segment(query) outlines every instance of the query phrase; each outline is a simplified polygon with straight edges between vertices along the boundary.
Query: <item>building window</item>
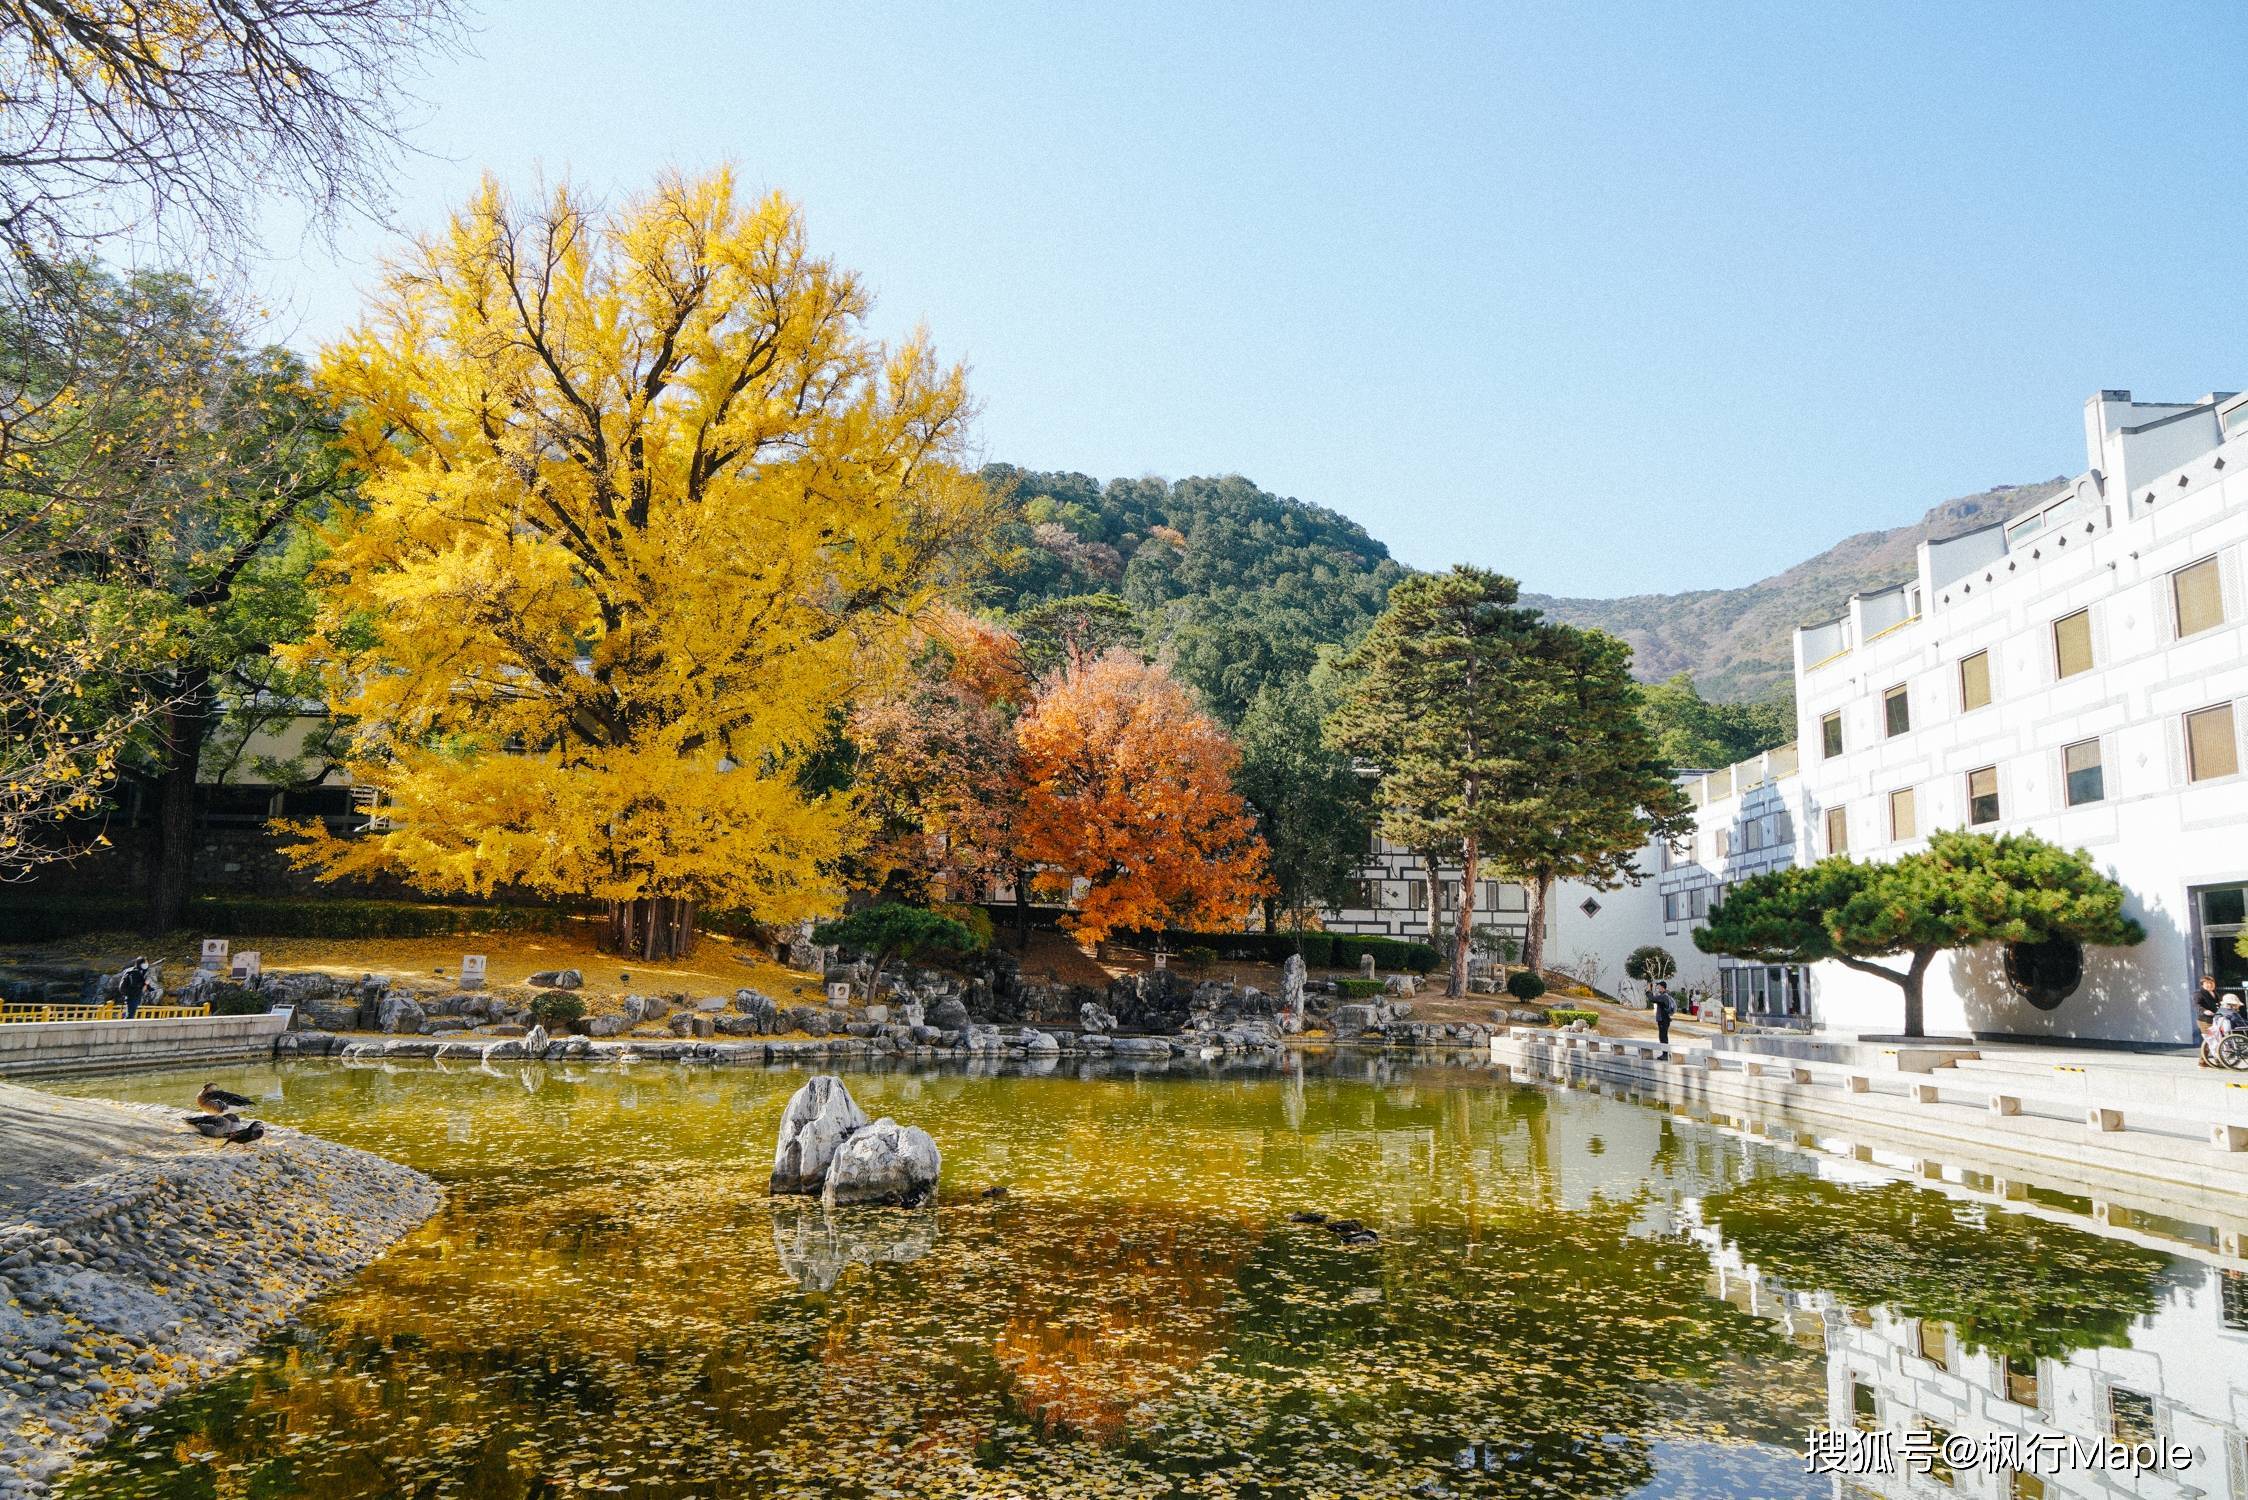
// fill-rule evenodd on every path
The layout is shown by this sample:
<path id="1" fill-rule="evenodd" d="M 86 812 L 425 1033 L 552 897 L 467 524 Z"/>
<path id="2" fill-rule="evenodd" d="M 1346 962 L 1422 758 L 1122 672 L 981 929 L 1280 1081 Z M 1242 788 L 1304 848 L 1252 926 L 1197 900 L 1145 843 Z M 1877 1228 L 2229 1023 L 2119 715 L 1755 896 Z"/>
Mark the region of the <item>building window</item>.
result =
<path id="1" fill-rule="evenodd" d="M 1917 837 L 1916 801 L 1913 788 L 1904 788 L 1892 792 L 1889 797 L 1890 833 L 1892 840 L 1902 841 Z"/>
<path id="2" fill-rule="evenodd" d="M 2057 677 L 2064 679 L 2088 671 L 2093 665 L 2092 643 L 2088 610 L 2081 610 L 2054 622 L 2052 627 Z"/>
<path id="3" fill-rule="evenodd" d="M 2112 1434 L 2116 1440 L 2129 1444 L 2152 1443 L 2160 1441 L 2155 1402 L 2153 1395 L 2113 1385 L 2109 1390 Z"/>
<path id="4" fill-rule="evenodd" d="M 1831 855 L 1845 853 L 1848 848 L 1846 807 L 1828 809 L 1825 820 L 1827 852 Z"/>
<path id="5" fill-rule="evenodd" d="M 2232 704 L 2223 704 L 2185 715 L 2189 780 L 2198 782 L 2236 774 L 2238 765 Z"/>
<path id="6" fill-rule="evenodd" d="M 1987 767 L 1969 772 L 1967 776 L 1968 818 L 1969 825 L 1980 825 L 1997 822 L 2000 817 L 1999 787 L 1995 767 Z"/>
<path id="7" fill-rule="evenodd" d="M 1714 831 L 1715 856 L 1720 859 L 1728 858 L 1732 852 L 1731 843 L 1731 830 L 1727 828 L 1720 828 Z"/>
<path id="8" fill-rule="evenodd" d="M 1689 912 L 1692 919 L 1702 919 L 1707 917 L 1710 904 L 1711 888 L 1707 886 L 1696 887 L 1691 893 Z"/>
<path id="9" fill-rule="evenodd" d="M 1877 1389 L 1868 1382 L 1852 1379 L 1852 1424 L 1857 1430 L 1869 1432 L 1879 1430 L 1879 1402 Z"/>
<path id="10" fill-rule="evenodd" d="M 1959 672 L 1962 711 L 1969 711 L 1986 706 L 1991 702 L 1991 689 L 1988 651 L 1980 651 L 1960 660 Z"/>
<path id="11" fill-rule="evenodd" d="M 1945 1456 L 1947 1446 L 1952 1436 L 1951 1430 L 1923 1420 L 1919 1425 L 1926 1437 L 1928 1470 L 1929 1477 L 1937 1483 L 1946 1486 L 1953 1486 L 1956 1481 L 1954 1469 Z"/>
<path id="12" fill-rule="evenodd" d="M 2039 1404 L 2039 1363 L 2037 1357 L 2029 1355 L 2009 1354 L 2003 1358 L 2006 1400 L 2025 1407 L 2036 1408 Z"/>
<path id="13" fill-rule="evenodd" d="M 1791 815 L 1783 809 L 1773 815 L 1773 831 L 1772 842 L 1776 845 L 1783 845 L 1792 841 L 1793 835 Z"/>
<path id="14" fill-rule="evenodd" d="M 1680 919 L 1681 909 L 1681 893 L 1673 891 L 1665 894 L 1663 898 L 1665 921 L 1675 923 Z"/>
<path id="15" fill-rule="evenodd" d="M 1424 908 L 1427 900 L 1427 883 L 1423 880 L 1409 880 L 1407 884 L 1407 908 L 1417 912 Z"/>
<path id="16" fill-rule="evenodd" d="M 2178 637 L 2183 638 L 2223 624 L 2225 616 L 2218 559 L 2211 557 L 2179 570 L 2171 575 L 2175 620 Z"/>
<path id="17" fill-rule="evenodd" d="M 2031 1471 L 2020 1470 L 2012 1472 L 2008 1493 L 2010 1500 L 2046 1500 L 2048 1492 L 2041 1476 Z"/>
<path id="18" fill-rule="evenodd" d="M 2096 738 L 2067 746 L 2063 749 L 2066 803 L 2072 806 L 2104 801 L 2104 779 L 2100 743 Z"/>
<path id="19" fill-rule="evenodd" d="M 1843 752 L 1843 741 L 1841 715 L 1838 710 L 1821 717 L 1821 728 L 1822 758 L 1831 758 Z"/>
<path id="20" fill-rule="evenodd" d="M 1907 732 L 1910 728 L 1909 696 L 1905 685 L 1900 684 L 1888 690 L 1884 695 L 1883 703 L 1885 732 L 1886 736 L 1893 737 Z"/>

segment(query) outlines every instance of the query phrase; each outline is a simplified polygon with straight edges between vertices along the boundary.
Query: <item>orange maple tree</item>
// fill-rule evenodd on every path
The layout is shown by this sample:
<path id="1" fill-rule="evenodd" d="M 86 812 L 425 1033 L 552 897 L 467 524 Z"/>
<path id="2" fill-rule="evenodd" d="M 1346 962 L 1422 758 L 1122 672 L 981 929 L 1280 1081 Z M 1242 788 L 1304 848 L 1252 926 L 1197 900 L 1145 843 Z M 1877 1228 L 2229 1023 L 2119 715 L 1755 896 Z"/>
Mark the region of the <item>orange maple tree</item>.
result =
<path id="1" fill-rule="evenodd" d="M 1248 806 L 1231 783 L 1239 755 L 1229 737 L 1166 671 L 1118 650 L 1055 679 L 1017 727 L 1024 798 L 1017 824 L 1017 853 L 1040 870 L 1033 883 L 1048 894 L 1065 894 L 1077 878 L 1089 883 L 1075 914 L 1063 923 L 1074 935 L 1097 943 L 1115 931 L 1231 926 L 1269 888 L 1265 849 Z"/>

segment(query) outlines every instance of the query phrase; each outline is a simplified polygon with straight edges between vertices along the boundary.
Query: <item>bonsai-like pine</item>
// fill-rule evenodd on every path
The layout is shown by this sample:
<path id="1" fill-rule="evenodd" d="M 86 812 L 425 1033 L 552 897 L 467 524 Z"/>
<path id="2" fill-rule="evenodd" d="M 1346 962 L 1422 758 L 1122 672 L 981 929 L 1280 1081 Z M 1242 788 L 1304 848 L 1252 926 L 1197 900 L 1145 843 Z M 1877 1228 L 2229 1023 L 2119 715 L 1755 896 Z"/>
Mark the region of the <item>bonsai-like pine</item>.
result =
<path id="1" fill-rule="evenodd" d="M 1864 863 L 1838 855 L 1808 866 L 1765 873 L 1742 882 L 1715 908 L 1693 939 L 1702 951 L 1784 964 L 1830 960 L 1897 985 L 1903 991 L 1905 1036 L 1924 1036 L 1923 979 L 1938 953 L 1993 943 L 2072 942 L 2124 947 L 2144 941 L 2145 929 L 2122 911 L 2124 891 L 2081 851 L 2068 851 L 2028 834 L 1993 835 L 1951 831 L 1935 834 L 1926 850 L 1886 863 Z M 1890 956 L 1907 960 L 1901 969 L 1873 961 Z"/>
<path id="2" fill-rule="evenodd" d="M 1525 969 L 1510 974 L 1505 982 L 1505 990 L 1513 998 L 1527 1002 L 1535 1000 L 1542 996 L 1548 988 L 1542 977 L 1533 971 Z"/>
<path id="3" fill-rule="evenodd" d="M 1650 985 L 1659 981 L 1668 981 L 1677 974 L 1676 962 L 1666 949 L 1659 945 L 1649 944 L 1634 949 L 1625 959 L 1624 972 L 1628 978 Z"/>
<path id="4" fill-rule="evenodd" d="M 874 966 L 868 981 L 869 996 L 878 993 L 879 981 L 887 964 L 895 958 L 915 959 L 938 953 L 971 953 L 986 947 L 985 938 L 963 922 L 934 910 L 893 902 L 870 905 L 839 919 L 817 925 L 812 932 L 813 942 L 847 948 L 874 955 Z"/>

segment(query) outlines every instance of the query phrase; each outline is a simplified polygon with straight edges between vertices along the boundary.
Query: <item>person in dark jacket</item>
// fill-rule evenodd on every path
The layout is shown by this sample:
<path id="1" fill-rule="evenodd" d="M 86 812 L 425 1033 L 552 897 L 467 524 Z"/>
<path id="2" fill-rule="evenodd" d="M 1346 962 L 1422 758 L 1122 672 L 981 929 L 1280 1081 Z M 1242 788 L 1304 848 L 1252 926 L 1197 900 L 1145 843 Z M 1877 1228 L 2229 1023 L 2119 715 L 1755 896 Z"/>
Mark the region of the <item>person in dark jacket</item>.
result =
<path id="1" fill-rule="evenodd" d="M 148 964 L 145 957 L 140 957 L 126 969 L 121 977 L 120 988 L 126 1020 L 135 1018 L 147 986 Z"/>
<path id="2" fill-rule="evenodd" d="M 1655 1017 L 1659 1042 L 1667 1047 L 1670 1039 L 1670 1027 L 1675 1009 L 1675 1005 L 1664 981 L 1656 981 L 1650 1001 Z"/>

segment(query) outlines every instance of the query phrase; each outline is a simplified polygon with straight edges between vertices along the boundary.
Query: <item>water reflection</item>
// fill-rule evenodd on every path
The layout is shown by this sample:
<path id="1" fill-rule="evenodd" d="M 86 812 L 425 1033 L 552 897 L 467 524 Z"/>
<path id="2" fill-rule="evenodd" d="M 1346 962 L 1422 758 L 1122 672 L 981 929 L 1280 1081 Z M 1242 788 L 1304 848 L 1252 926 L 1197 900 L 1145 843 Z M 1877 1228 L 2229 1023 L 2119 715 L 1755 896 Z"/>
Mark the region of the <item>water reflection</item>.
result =
<path id="1" fill-rule="evenodd" d="M 773 1127 L 797 1073 L 636 1070 L 237 1069 L 221 1085 L 280 1095 L 272 1116 L 412 1162 L 449 1183 L 439 1218 L 235 1374 L 80 1471 L 80 1495 L 881 1495 L 1837 1495 L 1836 1480 L 1803 1473 L 1803 1430 L 1857 1420 L 1973 1431 L 2010 1425 L 2094 1435 L 2149 1420 L 2207 1453 L 2192 1483 L 2221 1495 L 2248 1401 L 2248 1347 L 2212 1267 L 1941 1196 L 1876 1173 L 1583 1093 L 1493 1087 L 1476 1071 L 1367 1057 L 1331 1069 L 1124 1071 L 1094 1078 L 899 1071 L 852 1078 L 865 1108 L 924 1125 L 946 1150 L 944 1200 L 930 1211 L 825 1210 L 764 1196 Z M 142 1075 L 72 1084 L 77 1091 L 168 1099 L 185 1078 Z M 1288 1215 L 1306 1209 L 1364 1220 L 1382 1241 L 1356 1248 Z M 1944 1493 L 2009 1494 L 2006 1476 L 1961 1473 Z"/>
<path id="2" fill-rule="evenodd" d="M 939 1223 L 933 1206 L 910 1210 L 830 1209 L 815 1199 L 775 1199 L 771 1208 L 773 1241 L 782 1270 L 807 1291 L 831 1291 L 849 1267 L 915 1261 L 935 1247 Z"/>

